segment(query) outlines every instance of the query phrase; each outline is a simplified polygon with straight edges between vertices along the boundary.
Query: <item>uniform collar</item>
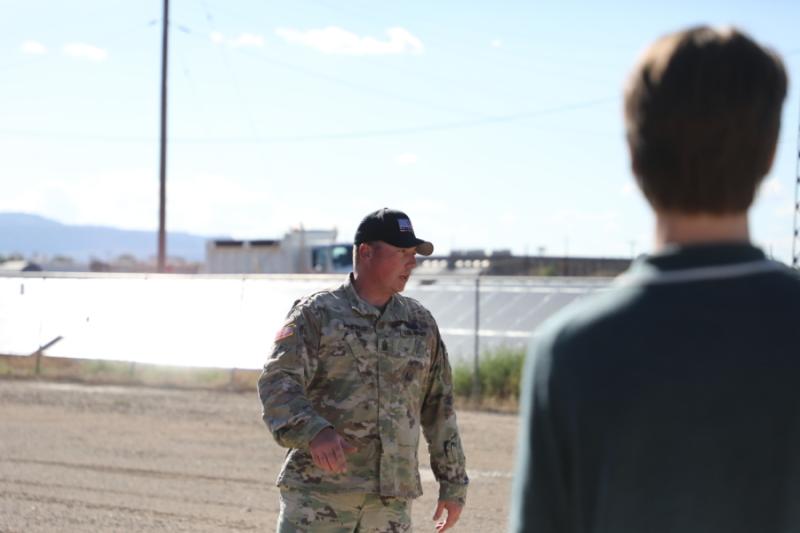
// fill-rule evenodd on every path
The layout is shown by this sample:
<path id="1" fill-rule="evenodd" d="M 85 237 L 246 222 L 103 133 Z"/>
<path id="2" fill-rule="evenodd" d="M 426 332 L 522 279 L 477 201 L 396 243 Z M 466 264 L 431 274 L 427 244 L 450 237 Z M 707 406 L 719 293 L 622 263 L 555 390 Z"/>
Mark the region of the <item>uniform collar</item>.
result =
<path id="1" fill-rule="evenodd" d="M 762 250 L 746 242 L 740 243 L 715 243 L 692 245 L 669 245 L 658 253 L 648 256 L 642 256 L 636 263 L 645 264 L 660 271 L 670 271 L 691 268 L 718 267 L 756 261 L 762 261 L 766 259 L 765 255 Z"/>
<path id="2" fill-rule="evenodd" d="M 711 243 L 707 244 L 686 246 L 671 246 L 651 256 L 641 256 L 635 260 L 627 272 L 615 280 L 615 285 L 629 285 L 641 283 L 675 283 L 693 281 L 707 281 L 717 279 L 732 278 L 767 272 L 786 270 L 785 266 L 775 261 L 768 260 L 762 251 L 748 243 Z"/>
<path id="3" fill-rule="evenodd" d="M 395 304 L 397 298 L 394 294 L 388 302 L 383 312 L 379 308 L 371 304 L 360 297 L 355 289 L 353 273 L 350 273 L 347 279 L 343 285 L 344 290 L 351 305 L 352 309 L 363 316 L 368 316 L 378 318 L 385 312 L 389 312 Z"/>

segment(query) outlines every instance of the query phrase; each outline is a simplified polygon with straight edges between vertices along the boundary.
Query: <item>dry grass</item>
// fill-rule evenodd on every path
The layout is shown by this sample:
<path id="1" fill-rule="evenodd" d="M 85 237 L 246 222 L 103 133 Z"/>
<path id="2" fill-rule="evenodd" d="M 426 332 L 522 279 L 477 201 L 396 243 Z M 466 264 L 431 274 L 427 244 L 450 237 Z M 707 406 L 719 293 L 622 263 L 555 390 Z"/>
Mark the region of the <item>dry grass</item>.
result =
<path id="1" fill-rule="evenodd" d="M 40 369 L 37 375 L 35 357 L 0 355 L 0 378 L 23 379 L 36 379 L 50 381 L 60 381 L 104 385 L 128 385 L 186 389 L 221 390 L 246 393 L 255 393 L 260 370 L 182 367 L 117 361 L 64 358 L 43 356 L 40 361 Z M 484 396 L 478 399 L 467 396 L 457 395 L 455 399 L 456 407 L 460 410 L 480 411 L 500 413 L 516 413 L 518 408 L 517 397 L 502 397 Z"/>
<path id="2" fill-rule="evenodd" d="M 36 371 L 36 357 L 32 357 L 0 355 L 0 378 L 36 379 L 110 385 L 130 385 L 172 388 L 222 390 L 241 392 L 254 392 L 260 371 L 248 369 L 226 369 L 181 367 L 118 361 L 78 359 L 51 357 L 42 357 L 38 375 Z"/>
<path id="3" fill-rule="evenodd" d="M 455 396 L 455 405 L 457 410 L 479 411 L 493 413 L 514 414 L 518 413 L 519 403 L 517 399 L 513 398 L 482 397 L 477 400 L 471 397 Z"/>

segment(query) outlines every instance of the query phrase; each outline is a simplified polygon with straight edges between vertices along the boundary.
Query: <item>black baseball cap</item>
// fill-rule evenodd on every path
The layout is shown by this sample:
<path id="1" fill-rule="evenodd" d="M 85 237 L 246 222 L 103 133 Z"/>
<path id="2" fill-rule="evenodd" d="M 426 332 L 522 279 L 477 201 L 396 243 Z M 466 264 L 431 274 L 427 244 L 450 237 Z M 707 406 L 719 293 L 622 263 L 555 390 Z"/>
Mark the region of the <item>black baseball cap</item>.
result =
<path id="1" fill-rule="evenodd" d="M 416 237 L 409 217 L 404 212 L 387 208 L 383 208 L 365 216 L 358 226 L 354 239 L 355 245 L 375 241 L 382 241 L 397 247 L 403 248 L 416 247 L 416 252 L 427 257 L 433 253 L 434 248 L 432 243 Z"/>

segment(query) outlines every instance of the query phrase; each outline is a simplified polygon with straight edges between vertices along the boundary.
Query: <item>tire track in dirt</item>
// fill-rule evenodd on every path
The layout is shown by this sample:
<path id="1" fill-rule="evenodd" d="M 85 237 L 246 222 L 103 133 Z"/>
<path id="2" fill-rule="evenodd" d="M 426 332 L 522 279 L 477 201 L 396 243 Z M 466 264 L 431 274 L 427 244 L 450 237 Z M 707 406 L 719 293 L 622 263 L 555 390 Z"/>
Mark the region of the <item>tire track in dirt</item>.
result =
<path id="1" fill-rule="evenodd" d="M 278 490 L 273 483 L 286 452 L 272 443 L 250 396 L 192 391 L 163 391 L 133 387 L 110 391 L 82 385 L 59 387 L 46 383 L 0 380 L 0 492 L 0 533 L 30 533 L 106 531 L 168 532 L 273 531 L 279 510 Z M 467 471 L 471 479 L 467 507 L 456 529 L 465 533 L 496 533 L 506 529 L 517 428 L 516 417 L 460 410 L 459 424 L 467 457 Z M 411 507 L 415 522 L 421 531 L 433 530 L 429 518 L 435 508 L 438 491 L 423 444 L 420 450 L 420 473 L 426 493 Z"/>
<path id="2" fill-rule="evenodd" d="M 81 470 L 89 470 L 102 473 L 128 475 L 135 475 L 144 477 L 164 479 L 195 480 L 238 483 L 262 487 L 266 485 L 263 480 L 225 476 L 215 476 L 168 471 L 116 466 L 88 463 L 74 463 L 48 460 L 15 458 L 1 458 L 0 462 L 7 462 L 19 464 L 29 464 L 60 467 Z"/>
<path id="3" fill-rule="evenodd" d="M 264 507 L 255 507 L 251 505 L 242 506 L 243 504 L 222 502 L 213 500 L 190 498 L 185 497 L 181 498 L 177 498 L 160 494 L 149 494 L 141 492 L 107 488 L 100 488 L 74 484 L 69 484 L 50 482 L 41 482 L 19 479 L 0 478 L 0 484 L 5 483 L 15 485 L 19 485 L 44 488 L 56 488 L 60 489 L 84 491 L 102 494 L 110 494 L 122 496 L 133 496 L 138 498 L 151 499 L 159 501 L 171 501 L 181 503 L 186 503 L 204 505 L 211 505 L 228 508 L 237 509 L 242 509 L 244 506 L 252 511 L 257 511 L 270 512 L 272 509 Z"/>
<path id="4" fill-rule="evenodd" d="M 80 507 L 94 510 L 129 513 L 138 515 L 143 513 L 150 516 L 166 519 L 176 519 L 200 523 L 226 529 L 249 530 L 257 530 L 259 526 L 242 521 L 232 522 L 216 519 L 212 517 L 200 517 L 194 514 L 188 514 L 154 510 L 145 508 L 120 505 L 87 502 L 79 499 L 39 495 L 21 491 L 17 492 L 4 490 L 0 490 L 0 498 L 7 498 L 37 504 L 58 504 L 73 508 Z"/>
<path id="5" fill-rule="evenodd" d="M 147 477 L 181 479 L 189 479 L 209 481 L 219 481 L 241 483 L 251 485 L 264 486 L 265 482 L 261 480 L 223 476 L 210 476 L 202 474 L 193 474 L 146 469 L 93 464 L 89 463 L 73 463 L 33 459 L 9 458 L 1 458 L 0 462 L 6 462 L 52 466 L 58 466 L 67 468 L 92 470 L 103 473 L 133 474 Z M 504 471 L 467 469 L 471 478 L 504 478 L 509 479 L 513 478 L 513 473 Z M 435 478 L 432 471 L 427 468 L 420 468 L 421 480 L 434 482 Z"/>

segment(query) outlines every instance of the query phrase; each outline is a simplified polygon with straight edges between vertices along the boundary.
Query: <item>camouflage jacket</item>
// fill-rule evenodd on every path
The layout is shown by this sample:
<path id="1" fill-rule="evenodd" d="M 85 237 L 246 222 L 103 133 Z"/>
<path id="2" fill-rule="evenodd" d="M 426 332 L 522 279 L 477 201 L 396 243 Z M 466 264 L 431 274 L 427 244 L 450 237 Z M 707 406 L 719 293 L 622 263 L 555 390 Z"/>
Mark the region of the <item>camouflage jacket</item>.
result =
<path id="1" fill-rule="evenodd" d="M 375 493 L 385 496 L 413 498 L 422 494 L 417 455 L 421 427 L 428 444 L 432 470 L 440 486 L 439 498 L 464 502 L 468 480 L 453 404 L 452 379 L 446 350 L 432 315 L 416 300 L 398 295 L 391 297 L 383 312 L 359 298 L 350 279 L 339 288 L 316 293 L 295 303 L 275 341 L 270 359 L 266 364 L 258 384 L 265 423 L 279 444 L 290 449 L 278 479 L 278 486 Z M 359 450 L 347 456 L 347 472 L 340 474 L 328 473 L 314 465 L 308 447 L 310 440 L 325 427 L 331 427 Z"/>

